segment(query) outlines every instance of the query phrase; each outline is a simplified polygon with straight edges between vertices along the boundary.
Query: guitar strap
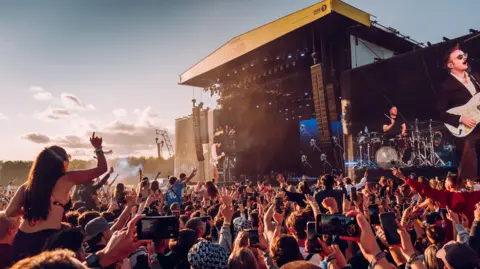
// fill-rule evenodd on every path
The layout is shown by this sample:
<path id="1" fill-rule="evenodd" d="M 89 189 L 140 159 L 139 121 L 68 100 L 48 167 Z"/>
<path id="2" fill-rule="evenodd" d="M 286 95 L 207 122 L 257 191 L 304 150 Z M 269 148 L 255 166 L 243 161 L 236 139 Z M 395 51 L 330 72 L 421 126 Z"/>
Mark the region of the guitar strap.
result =
<path id="1" fill-rule="evenodd" d="M 480 92 L 480 84 L 475 77 L 471 74 L 469 74 L 469 76 L 474 85 L 477 90 L 477 92 Z"/>

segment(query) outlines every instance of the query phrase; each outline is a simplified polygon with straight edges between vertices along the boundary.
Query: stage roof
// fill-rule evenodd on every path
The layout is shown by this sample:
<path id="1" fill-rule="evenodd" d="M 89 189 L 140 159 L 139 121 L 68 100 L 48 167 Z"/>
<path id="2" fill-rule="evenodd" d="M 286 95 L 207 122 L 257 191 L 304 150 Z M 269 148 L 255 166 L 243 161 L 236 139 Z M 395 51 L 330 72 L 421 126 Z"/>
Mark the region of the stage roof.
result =
<path id="1" fill-rule="evenodd" d="M 274 21 L 238 36 L 234 38 L 180 75 L 180 84 L 201 87 L 210 86 L 211 82 L 206 82 L 198 77 L 212 70 L 236 59 L 298 29 L 333 13 L 339 14 L 365 26 L 371 27 L 370 14 L 369 14 L 338 0 L 325 0 L 321 2 L 291 14 Z"/>

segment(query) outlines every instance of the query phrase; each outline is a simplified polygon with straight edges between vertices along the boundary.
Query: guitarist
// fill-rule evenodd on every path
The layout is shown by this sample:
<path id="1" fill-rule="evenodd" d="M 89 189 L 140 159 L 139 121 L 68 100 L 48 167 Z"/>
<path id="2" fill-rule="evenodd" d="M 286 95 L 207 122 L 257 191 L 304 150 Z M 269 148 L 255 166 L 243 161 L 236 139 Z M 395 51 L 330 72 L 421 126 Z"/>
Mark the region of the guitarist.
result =
<path id="1" fill-rule="evenodd" d="M 210 160 L 213 167 L 213 178 L 217 181 L 219 177 L 217 165 L 218 165 L 220 159 L 225 156 L 225 153 L 222 153 L 219 157 L 217 154 L 217 148 L 220 148 L 222 144 L 218 142 L 212 145 L 210 155 L 211 153 L 211 160 Z"/>
<path id="2" fill-rule="evenodd" d="M 450 74 L 442 85 L 439 95 L 437 106 L 439 113 L 440 120 L 450 125 L 455 126 L 462 124 L 470 128 L 474 128 L 478 122 L 470 118 L 446 113 L 449 109 L 460 106 L 465 105 L 474 95 L 480 91 L 480 86 L 478 83 L 479 76 L 473 76 L 467 72 L 469 67 L 467 61 L 468 55 L 462 51 L 458 45 L 447 53 L 444 63 Z M 477 178 L 478 174 L 478 161 L 476 148 L 480 147 L 480 128 L 477 128 L 470 134 L 463 139 L 457 139 L 457 149 L 462 149 L 461 159 L 459 169 L 459 178 Z"/>

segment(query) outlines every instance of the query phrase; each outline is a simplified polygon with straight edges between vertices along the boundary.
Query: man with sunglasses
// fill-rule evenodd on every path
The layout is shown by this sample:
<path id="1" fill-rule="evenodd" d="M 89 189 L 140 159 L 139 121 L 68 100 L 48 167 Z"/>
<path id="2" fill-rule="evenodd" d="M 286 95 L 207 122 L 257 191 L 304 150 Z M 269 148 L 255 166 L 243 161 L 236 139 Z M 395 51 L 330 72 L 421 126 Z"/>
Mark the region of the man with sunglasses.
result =
<path id="1" fill-rule="evenodd" d="M 443 122 L 453 126 L 457 126 L 461 123 L 470 128 L 474 128 L 478 123 L 472 118 L 446 113 L 449 109 L 460 106 L 465 105 L 474 95 L 480 91 L 480 85 L 478 81 L 479 76 L 475 76 L 467 72 L 469 67 L 467 61 L 468 55 L 462 51 L 458 45 L 448 52 L 445 58 L 445 65 L 450 74 L 442 85 L 437 104 L 440 118 Z M 458 153 L 462 152 L 459 168 L 459 178 L 463 179 L 468 178 L 478 178 L 478 161 L 476 148 L 480 146 L 480 128 L 476 128 L 473 132 L 464 138 L 456 141 Z"/>

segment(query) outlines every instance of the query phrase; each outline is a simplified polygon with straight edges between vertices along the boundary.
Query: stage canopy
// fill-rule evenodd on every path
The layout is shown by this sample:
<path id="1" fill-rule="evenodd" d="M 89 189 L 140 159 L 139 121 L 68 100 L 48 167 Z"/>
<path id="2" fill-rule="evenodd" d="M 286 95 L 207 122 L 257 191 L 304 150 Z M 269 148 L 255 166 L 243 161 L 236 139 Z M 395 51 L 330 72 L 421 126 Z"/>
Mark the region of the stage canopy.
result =
<path id="1" fill-rule="evenodd" d="M 328 25 L 331 31 L 346 32 L 368 41 L 372 41 L 378 45 L 389 49 L 398 54 L 404 53 L 420 47 L 418 43 L 398 35 L 397 31 L 392 28 L 383 28 L 373 26 L 369 14 L 338 0 L 326 0 L 240 35 L 234 38 L 180 75 L 180 84 L 205 88 L 209 87 L 219 82 L 228 80 L 226 76 L 237 72 L 239 67 L 245 69 L 243 65 L 253 66 L 258 63 L 266 62 L 266 59 L 287 58 L 289 54 L 293 54 L 312 46 L 312 29 Z"/>

